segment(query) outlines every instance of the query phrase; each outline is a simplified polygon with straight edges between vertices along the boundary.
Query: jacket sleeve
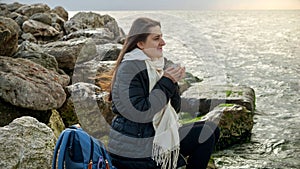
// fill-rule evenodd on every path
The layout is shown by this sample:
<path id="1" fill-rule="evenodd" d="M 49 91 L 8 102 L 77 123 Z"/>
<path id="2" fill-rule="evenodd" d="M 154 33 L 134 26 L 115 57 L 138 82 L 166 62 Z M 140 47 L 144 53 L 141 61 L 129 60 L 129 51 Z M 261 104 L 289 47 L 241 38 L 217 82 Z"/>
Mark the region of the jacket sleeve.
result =
<path id="1" fill-rule="evenodd" d="M 145 123 L 152 122 L 153 116 L 158 112 L 162 110 L 170 99 L 175 94 L 176 90 L 176 86 L 170 78 L 163 77 L 158 81 L 149 93 L 149 81 L 147 73 L 146 66 L 144 61 L 126 61 L 121 64 L 117 72 L 115 81 L 113 86 L 112 97 L 113 102 L 114 106 L 121 115 L 130 120 L 136 122 L 141 123 Z"/>
<path id="2" fill-rule="evenodd" d="M 172 97 L 171 98 L 171 104 L 173 108 L 174 108 L 177 113 L 179 113 L 181 109 L 181 104 L 180 89 L 178 83 L 175 83 L 175 91 Z"/>

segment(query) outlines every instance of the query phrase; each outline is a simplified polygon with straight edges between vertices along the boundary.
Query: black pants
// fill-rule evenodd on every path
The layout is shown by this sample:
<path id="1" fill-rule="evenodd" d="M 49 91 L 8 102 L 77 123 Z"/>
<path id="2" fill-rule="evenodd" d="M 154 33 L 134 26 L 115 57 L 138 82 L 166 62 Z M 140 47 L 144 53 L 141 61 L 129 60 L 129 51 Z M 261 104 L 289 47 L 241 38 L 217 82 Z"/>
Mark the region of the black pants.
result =
<path id="1" fill-rule="evenodd" d="M 213 151 L 216 143 L 219 137 L 220 132 L 218 127 L 214 123 L 210 122 L 197 122 L 192 124 L 183 125 L 179 130 L 180 140 L 181 138 L 180 147 L 180 154 L 187 158 L 187 162 L 186 169 L 206 169 L 208 162 Z M 113 164 L 119 169 L 156 169 L 161 167 L 155 165 L 157 163 L 150 158 L 152 157 L 139 159 L 122 157 L 112 154 L 111 155 Z M 182 159 L 178 161 L 178 165 L 182 164 L 183 157 L 179 159 Z"/>
<path id="2" fill-rule="evenodd" d="M 179 130 L 179 134 L 181 139 L 180 146 L 180 153 L 186 157 L 188 156 L 186 169 L 206 169 L 208 163 L 211 155 L 217 142 L 219 138 L 220 132 L 218 126 L 211 122 L 197 122 L 193 124 L 189 124 L 182 126 Z"/>

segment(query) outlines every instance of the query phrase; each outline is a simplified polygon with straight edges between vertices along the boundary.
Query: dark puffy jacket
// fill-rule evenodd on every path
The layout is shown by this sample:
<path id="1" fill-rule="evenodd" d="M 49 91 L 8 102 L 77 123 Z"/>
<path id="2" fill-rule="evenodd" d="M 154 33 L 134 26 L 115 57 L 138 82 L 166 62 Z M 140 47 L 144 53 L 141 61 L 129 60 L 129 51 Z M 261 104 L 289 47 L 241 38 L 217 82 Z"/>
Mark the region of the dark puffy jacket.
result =
<path id="1" fill-rule="evenodd" d="M 118 166 L 125 169 L 130 168 L 136 169 L 141 168 L 145 169 L 156 168 L 156 163 L 151 158 L 152 143 L 155 132 L 152 124 L 152 120 L 155 114 L 161 110 L 170 101 L 174 109 L 179 113 L 180 107 L 180 97 L 178 84 L 174 84 L 170 78 L 163 77 L 158 81 L 149 93 L 149 80 L 147 71 L 145 61 L 132 60 L 134 61 L 126 61 L 121 63 L 117 72 L 114 84 L 112 90 L 112 100 L 113 104 L 112 108 L 113 112 L 117 114 L 112 123 L 112 129 L 110 133 L 110 137 L 108 147 L 108 149 L 111 154 L 113 162 Z"/>

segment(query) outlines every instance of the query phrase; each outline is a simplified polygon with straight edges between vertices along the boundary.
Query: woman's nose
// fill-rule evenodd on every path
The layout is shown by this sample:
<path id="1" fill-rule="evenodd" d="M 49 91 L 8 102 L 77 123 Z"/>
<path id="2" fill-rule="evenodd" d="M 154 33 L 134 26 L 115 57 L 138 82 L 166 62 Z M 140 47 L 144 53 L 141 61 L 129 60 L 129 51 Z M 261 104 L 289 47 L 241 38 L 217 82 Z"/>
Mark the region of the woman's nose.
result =
<path id="1" fill-rule="evenodd" d="M 162 46 L 166 45 L 165 41 L 161 38 L 160 45 Z"/>

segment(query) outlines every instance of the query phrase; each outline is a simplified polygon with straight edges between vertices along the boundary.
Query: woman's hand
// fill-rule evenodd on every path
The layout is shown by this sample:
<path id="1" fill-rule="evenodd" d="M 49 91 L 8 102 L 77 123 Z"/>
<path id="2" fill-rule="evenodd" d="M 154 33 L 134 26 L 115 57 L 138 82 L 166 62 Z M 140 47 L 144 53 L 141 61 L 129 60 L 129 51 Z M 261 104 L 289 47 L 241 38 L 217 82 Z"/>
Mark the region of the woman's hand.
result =
<path id="1" fill-rule="evenodd" d="M 171 79 L 174 83 L 178 82 L 179 81 L 185 77 L 185 67 L 175 66 L 171 66 L 167 68 L 166 68 L 164 72 L 164 73 L 163 77 L 164 76 Z"/>

